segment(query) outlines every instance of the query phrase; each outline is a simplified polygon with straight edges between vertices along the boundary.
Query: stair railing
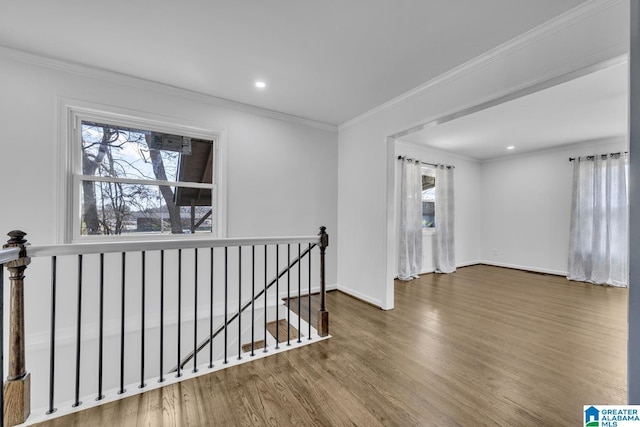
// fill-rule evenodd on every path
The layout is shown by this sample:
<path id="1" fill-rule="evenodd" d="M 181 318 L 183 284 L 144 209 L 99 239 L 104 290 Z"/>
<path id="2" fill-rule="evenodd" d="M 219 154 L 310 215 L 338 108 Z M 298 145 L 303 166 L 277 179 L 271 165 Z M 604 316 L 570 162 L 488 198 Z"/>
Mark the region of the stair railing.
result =
<path id="1" fill-rule="evenodd" d="M 309 298 L 309 340 L 311 340 L 311 306 L 312 280 L 310 251 L 317 245 L 320 250 L 319 292 L 321 301 L 316 332 L 318 337 L 328 336 L 328 315 L 325 304 L 325 250 L 329 243 L 326 227 L 322 227 L 318 236 L 236 239 L 148 241 L 29 246 L 24 238 L 26 233 L 18 231 L 8 233 L 11 238 L 0 253 L 0 264 L 9 270 L 11 285 L 11 310 L 9 334 L 9 373 L 4 388 L 4 422 L 8 427 L 24 422 L 29 417 L 31 405 L 31 374 L 26 371 L 25 361 L 24 302 L 24 273 L 32 258 L 50 258 L 50 299 L 48 333 L 48 360 L 31 363 L 35 389 L 40 394 L 46 389 L 46 415 L 55 414 L 57 404 L 69 413 L 82 405 L 81 394 L 85 400 L 84 408 L 98 404 L 89 400 L 88 388 L 95 391 L 95 402 L 124 397 L 126 383 L 132 388 L 130 394 L 156 388 L 168 379 L 165 356 L 172 344 L 178 363 L 177 378 L 188 361 L 193 361 L 193 373 L 198 372 L 197 353 L 209 345 L 209 369 L 214 367 L 214 338 L 224 332 L 224 365 L 228 362 L 228 335 L 233 321 L 237 323 L 238 359 L 242 358 L 242 313 L 251 306 L 251 356 L 254 356 L 255 302 L 261 297 L 264 303 L 264 339 L 266 352 L 268 307 L 267 294 L 274 282 L 267 282 L 267 272 L 275 252 L 275 316 L 278 321 L 281 295 L 278 282 L 287 273 L 287 298 L 291 299 L 292 268 L 297 264 L 298 302 L 306 290 Z M 229 318 L 230 289 L 235 286 L 228 262 L 233 255 L 237 260 L 236 281 L 237 312 Z M 256 292 L 256 248 L 264 247 L 264 288 Z M 224 323 L 213 332 L 214 319 L 222 315 L 213 309 L 221 304 L 219 299 L 224 299 Z M 182 332 L 193 332 L 193 347 L 187 359 L 180 356 L 188 343 Z M 302 261 L 305 255 L 308 259 L 308 287 L 302 287 Z M 166 321 L 171 313 L 166 306 L 177 301 L 176 324 Z M 287 246 L 287 265 L 281 270 L 279 257 L 281 244 Z M 250 276 L 252 300 L 243 303 L 242 288 L 248 283 Z M 208 295 L 207 316 L 199 316 L 203 310 L 198 298 L 204 292 Z M 214 269 L 214 259 L 224 259 L 224 279 L 218 280 L 221 271 Z M 157 376 L 149 377 L 149 361 L 157 362 Z M 184 295 L 193 298 L 190 312 L 185 313 Z M 166 340 L 171 326 L 175 329 L 176 341 L 171 344 Z M 298 258 L 292 261 L 290 255 L 291 245 L 298 246 Z M 91 365 L 97 365 L 97 372 L 87 372 L 87 358 L 93 359 Z M 249 248 L 251 263 L 243 267 L 242 261 L 250 256 L 242 248 Z M 290 311 L 287 315 L 287 344 L 291 325 Z M 208 270 L 208 291 L 201 278 Z M 46 270 L 36 265 L 31 277 Z M 300 318 L 303 314 L 298 310 L 298 342 L 300 342 Z M 48 361 L 50 375 L 41 375 Z M 208 331 L 198 323 L 208 320 Z M 222 287 L 224 283 L 223 296 L 213 290 Z M 105 337 L 105 330 L 119 331 Z M 0 270 L 0 288 L 5 273 Z M 152 378 L 158 379 L 156 384 L 149 383 Z M 149 295 L 160 300 L 149 301 Z M 132 368 L 132 360 L 140 365 Z M 198 339 L 204 332 L 207 339 Z M 133 373 L 139 380 L 130 380 Z M 48 292 L 41 292 L 42 300 Z M 56 340 L 66 343 L 64 348 Z M 271 245 L 275 251 L 267 252 Z M 276 350 L 280 341 L 276 338 Z"/>
<path id="2" fill-rule="evenodd" d="M 214 331 L 212 335 L 206 338 L 180 362 L 180 364 L 172 369 L 171 372 L 176 372 L 185 367 L 198 353 L 204 349 L 221 333 L 245 311 L 250 308 L 254 308 L 256 301 L 275 285 L 277 285 L 279 280 L 286 275 L 291 274 L 291 269 L 294 267 L 318 245 L 316 244 L 310 244 L 307 248 L 293 260 L 289 261 L 287 266 L 281 269 L 274 278 L 269 281 L 267 285 L 256 293 L 252 292 L 253 296 L 241 306 L 239 310 L 232 315 Z M 318 329 L 320 336 L 324 336 L 328 335 L 328 326 L 324 329 Z M 309 332 L 309 339 L 311 339 L 311 335 Z M 309 327 L 311 326 L 309 322 Z"/>

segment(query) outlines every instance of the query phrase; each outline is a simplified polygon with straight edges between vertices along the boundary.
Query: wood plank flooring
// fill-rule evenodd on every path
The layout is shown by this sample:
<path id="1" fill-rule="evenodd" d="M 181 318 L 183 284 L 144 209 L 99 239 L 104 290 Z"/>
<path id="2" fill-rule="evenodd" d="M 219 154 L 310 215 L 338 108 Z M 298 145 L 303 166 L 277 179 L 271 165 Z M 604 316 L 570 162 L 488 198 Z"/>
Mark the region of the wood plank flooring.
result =
<path id="1" fill-rule="evenodd" d="M 572 282 L 563 278 L 485 266 L 471 266 L 450 275 L 425 275 L 411 282 L 396 283 L 396 309 L 385 312 L 336 291 L 326 295 L 333 338 L 324 341 L 58 419 L 42 425 L 61 426 L 481 426 L 485 425 L 518 426 L 582 425 L 582 404 L 624 404 L 626 399 L 626 290 Z"/>

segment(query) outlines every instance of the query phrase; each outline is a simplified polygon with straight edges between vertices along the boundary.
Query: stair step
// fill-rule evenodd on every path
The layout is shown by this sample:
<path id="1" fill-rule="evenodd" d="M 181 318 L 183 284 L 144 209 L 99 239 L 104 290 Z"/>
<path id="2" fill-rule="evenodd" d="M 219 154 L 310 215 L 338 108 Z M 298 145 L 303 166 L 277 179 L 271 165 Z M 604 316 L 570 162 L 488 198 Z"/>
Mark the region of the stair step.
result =
<path id="1" fill-rule="evenodd" d="M 265 347 L 265 340 L 261 340 L 259 341 L 254 342 L 254 351 Z M 251 350 L 251 343 L 247 343 L 242 345 L 242 351 L 246 353 L 250 352 Z"/>
<path id="2" fill-rule="evenodd" d="M 279 327 L 279 343 L 287 342 L 287 323 L 286 319 L 281 319 L 277 323 L 274 321 L 267 324 L 267 330 L 275 339 L 276 335 L 276 331 Z M 292 341 L 298 339 L 298 330 L 292 325 L 290 325 L 290 334 L 289 339 Z M 265 340 L 254 341 L 254 351 L 265 347 Z M 251 352 L 251 343 L 247 343 L 242 345 L 242 352 Z"/>
<path id="3" fill-rule="evenodd" d="M 280 331 L 279 332 L 278 337 L 280 343 L 287 341 L 287 319 L 281 319 L 276 323 L 275 321 L 267 324 L 267 329 L 272 336 L 276 338 L 276 330 Z M 298 339 L 298 330 L 292 325 L 290 325 L 290 340 Z"/>
<path id="4" fill-rule="evenodd" d="M 314 293 L 311 297 L 311 310 L 309 310 L 309 299 L 308 295 L 302 296 L 300 300 L 296 297 L 286 300 L 285 298 L 285 304 L 291 311 L 295 313 L 299 316 L 305 321 L 313 325 L 317 325 L 317 313 L 319 309 L 320 305 L 320 293 Z M 312 317 L 309 320 L 309 311 Z M 298 310 L 298 305 L 300 305 L 300 310 Z"/>

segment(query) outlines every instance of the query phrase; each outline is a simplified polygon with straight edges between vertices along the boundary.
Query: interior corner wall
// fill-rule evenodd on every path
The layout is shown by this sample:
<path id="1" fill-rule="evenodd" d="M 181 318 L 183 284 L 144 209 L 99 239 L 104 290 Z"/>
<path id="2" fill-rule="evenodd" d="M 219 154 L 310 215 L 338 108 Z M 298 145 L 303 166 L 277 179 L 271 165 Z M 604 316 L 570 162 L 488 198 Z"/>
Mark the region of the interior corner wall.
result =
<path id="1" fill-rule="evenodd" d="M 338 156 L 338 250 L 340 254 L 338 269 L 338 288 L 386 309 L 393 309 L 393 263 L 388 260 L 395 252 L 390 230 L 394 225 L 388 198 L 393 181 L 388 179 L 392 158 L 386 138 L 396 133 L 481 103 L 557 76 L 613 58 L 627 52 L 629 43 L 628 36 L 629 5 L 627 1 L 609 3 L 571 22 L 501 53 L 487 55 L 483 60 L 462 69 L 449 78 L 443 78 L 402 99 L 340 126 Z"/>
<path id="2" fill-rule="evenodd" d="M 585 142 L 546 151 L 484 162 L 482 169 L 483 191 L 481 209 L 483 219 L 481 245 L 482 261 L 488 264 L 555 274 L 566 275 L 567 271 L 573 169 L 569 157 L 624 151 L 628 149 L 627 137 Z"/>
<path id="3" fill-rule="evenodd" d="M 223 214 L 227 216 L 227 237 L 297 236 L 318 234 L 319 226 L 325 225 L 333 238 L 337 230 L 337 132 L 313 127 L 294 121 L 287 121 L 228 107 L 213 99 L 201 97 L 135 79 L 117 75 L 69 72 L 63 67 L 40 66 L 38 61 L 27 62 L 0 52 L 0 126 L 3 138 L 0 159 L 0 181 L 4 183 L 2 190 L 3 208 L 0 212 L 0 233 L 20 228 L 28 233 L 27 239 L 33 244 L 56 244 L 57 213 L 56 200 L 59 190 L 56 179 L 59 120 L 58 102 L 60 98 L 81 100 L 105 106 L 107 110 L 111 106 L 200 128 L 226 131 L 227 140 L 227 205 Z M 327 250 L 327 285 L 335 285 L 337 278 L 337 249 L 334 245 Z"/>

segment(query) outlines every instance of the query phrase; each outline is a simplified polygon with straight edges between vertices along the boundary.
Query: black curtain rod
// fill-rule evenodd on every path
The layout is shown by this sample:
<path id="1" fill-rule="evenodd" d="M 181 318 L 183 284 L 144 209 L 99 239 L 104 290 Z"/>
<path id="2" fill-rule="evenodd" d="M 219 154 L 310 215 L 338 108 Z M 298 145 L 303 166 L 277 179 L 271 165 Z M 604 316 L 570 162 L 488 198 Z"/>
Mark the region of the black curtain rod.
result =
<path id="1" fill-rule="evenodd" d="M 616 153 L 603 154 L 602 153 L 601 158 L 606 158 L 606 156 L 614 156 L 623 154 L 622 152 L 614 152 Z M 585 157 L 589 160 L 592 160 L 596 157 L 593 155 Z M 576 160 L 576 158 L 570 157 L 569 160 L 570 162 Z M 626 154 L 628 154 L 627 150 L 623 153 Z"/>
<path id="2" fill-rule="evenodd" d="M 426 162 L 423 162 L 417 159 L 406 158 L 409 160 L 413 160 L 424 165 L 426 165 L 436 167 L 439 165 L 437 164 L 430 163 Z M 442 165 L 448 168 L 455 168 L 455 166 L 447 165 Z M 398 160 L 404 159 L 407 157 L 402 156 L 398 156 Z"/>

